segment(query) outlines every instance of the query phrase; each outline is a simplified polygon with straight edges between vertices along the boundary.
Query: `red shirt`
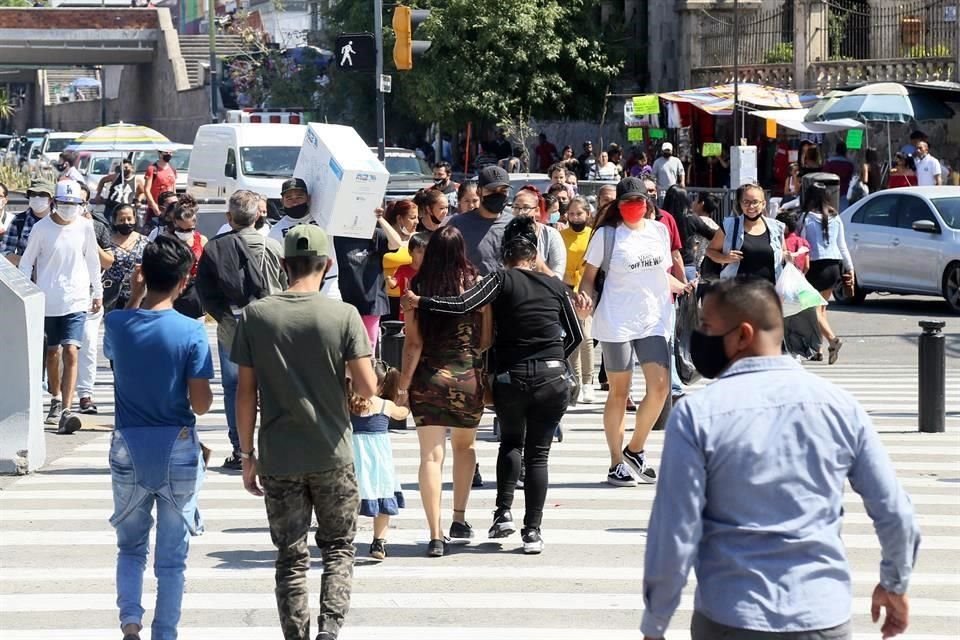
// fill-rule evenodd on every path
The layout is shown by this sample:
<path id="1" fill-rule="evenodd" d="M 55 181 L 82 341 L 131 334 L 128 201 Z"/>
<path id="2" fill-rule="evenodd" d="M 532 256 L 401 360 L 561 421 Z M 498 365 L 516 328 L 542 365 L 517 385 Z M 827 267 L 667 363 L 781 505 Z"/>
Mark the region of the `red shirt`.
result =
<path id="1" fill-rule="evenodd" d="M 394 278 L 397 283 L 397 288 L 400 292 L 400 296 L 402 297 L 409 287 L 411 281 L 418 271 L 409 264 L 398 267 L 394 275 Z M 403 320 L 404 318 L 402 308 L 398 319 Z"/>
<path id="2" fill-rule="evenodd" d="M 662 209 L 658 209 L 656 216 L 656 220 L 666 226 L 670 235 L 671 252 L 676 251 L 680 251 L 682 246 L 678 229 L 675 219 L 670 213 Z"/>
<path id="3" fill-rule="evenodd" d="M 177 173 L 174 167 L 168 164 L 165 168 L 159 169 L 157 163 L 153 163 L 147 169 L 145 175 L 145 180 L 149 181 L 152 177 L 153 181 L 150 190 L 151 195 L 154 201 L 158 201 L 160 194 L 168 191 L 175 192 Z"/>
<path id="4" fill-rule="evenodd" d="M 891 173 L 888 182 L 888 188 L 896 188 L 913 186 L 917 186 L 917 180 L 915 175 L 906 175 L 895 173 Z"/>
<path id="5" fill-rule="evenodd" d="M 557 149 L 551 142 L 545 142 L 547 143 L 537 145 L 535 148 L 535 153 L 538 157 L 539 167 L 541 171 L 546 171 L 554 162 L 557 155 Z"/>
<path id="6" fill-rule="evenodd" d="M 809 263 L 809 255 L 810 243 L 804 238 L 795 233 L 786 236 L 786 247 L 789 252 L 796 253 L 803 247 L 807 248 L 808 252 L 798 255 L 794 257 L 794 266 L 803 273 L 806 273 Z"/>

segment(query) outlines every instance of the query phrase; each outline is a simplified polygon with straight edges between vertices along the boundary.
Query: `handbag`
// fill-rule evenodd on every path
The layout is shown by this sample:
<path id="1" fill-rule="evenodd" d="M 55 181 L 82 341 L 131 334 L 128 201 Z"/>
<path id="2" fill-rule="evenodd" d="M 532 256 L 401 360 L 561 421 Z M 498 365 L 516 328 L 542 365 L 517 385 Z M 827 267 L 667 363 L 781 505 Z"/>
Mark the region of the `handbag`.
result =
<path id="1" fill-rule="evenodd" d="M 185 316 L 193 318 L 200 318 L 204 316 L 204 312 L 199 294 L 192 280 L 174 302 L 174 309 Z"/>
<path id="2" fill-rule="evenodd" d="M 690 349 L 691 336 L 693 332 L 699 326 L 699 313 L 697 295 L 688 293 L 678 297 L 674 338 L 673 344 L 675 365 L 677 373 L 682 383 L 688 385 L 697 381 L 701 376 L 693 364 Z"/>

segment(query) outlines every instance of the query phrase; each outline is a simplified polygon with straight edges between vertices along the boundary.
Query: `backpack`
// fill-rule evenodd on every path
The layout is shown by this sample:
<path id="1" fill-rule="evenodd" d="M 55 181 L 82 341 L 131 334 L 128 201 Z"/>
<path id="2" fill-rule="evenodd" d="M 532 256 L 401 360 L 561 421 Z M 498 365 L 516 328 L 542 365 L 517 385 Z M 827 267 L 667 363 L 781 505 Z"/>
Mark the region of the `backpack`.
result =
<path id="1" fill-rule="evenodd" d="M 604 250 L 602 262 L 594 281 L 594 289 L 596 293 L 596 299 L 595 303 L 598 305 L 601 297 L 605 282 L 606 276 L 609 271 L 612 254 L 614 250 L 616 227 L 602 227 L 603 231 L 603 240 Z M 613 233 L 607 233 L 607 230 L 613 228 Z"/>
<path id="2" fill-rule="evenodd" d="M 221 250 L 220 259 L 217 263 L 221 288 L 229 303 L 236 307 L 244 307 L 252 301 L 266 297 L 269 293 L 269 284 L 264 276 L 264 272 L 267 250 L 265 245 L 259 261 L 256 260 L 246 243 L 237 234 L 229 234 L 233 250 Z M 224 238 L 221 243 L 226 242 Z"/>

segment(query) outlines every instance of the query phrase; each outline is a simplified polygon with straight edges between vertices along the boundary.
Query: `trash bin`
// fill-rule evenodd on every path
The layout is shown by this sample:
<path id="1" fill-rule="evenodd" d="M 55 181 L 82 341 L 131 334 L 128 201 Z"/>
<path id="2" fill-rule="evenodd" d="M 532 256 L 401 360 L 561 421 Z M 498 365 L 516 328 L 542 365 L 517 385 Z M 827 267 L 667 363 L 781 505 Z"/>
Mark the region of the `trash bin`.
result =
<path id="1" fill-rule="evenodd" d="M 805 195 L 809 186 L 814 183 L 820 183 L 826 186 L 829 197 L 829 203 L 836 211 L 840 211 L 840 179 L 838 175 L 832 173 L 820 172 L 805 174 L 801 180 L 801 186 L 800 201 L 802 210 L 807 212 L 807 204 L 805 200 Z"/>

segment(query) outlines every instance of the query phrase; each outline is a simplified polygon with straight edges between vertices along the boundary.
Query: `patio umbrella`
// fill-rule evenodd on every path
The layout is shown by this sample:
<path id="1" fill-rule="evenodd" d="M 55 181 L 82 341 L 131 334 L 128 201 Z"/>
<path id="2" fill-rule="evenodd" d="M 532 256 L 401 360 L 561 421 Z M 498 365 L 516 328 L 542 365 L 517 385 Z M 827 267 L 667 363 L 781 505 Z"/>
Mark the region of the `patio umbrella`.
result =
<path id="1" fill-rule="evenodd" d="M 82 152 L 88 151 L 113 152 L 123 153 L 138 151 L 159 151 L 173 148 L 170 140 L 158 132 L 150 128 L 138 125 L 122 123 L 118 123 L 100 127 L 87 131 L 76 139 L 66 150 Z"/>
<path id="2" fill-rule="evenodd" d="M 95 78 L 87 77 L 78 77 L 71 82 L 71 86 L 78 88 L 89 88 L 100 87 L 100 81 Z"/>

